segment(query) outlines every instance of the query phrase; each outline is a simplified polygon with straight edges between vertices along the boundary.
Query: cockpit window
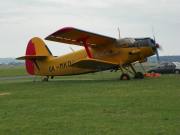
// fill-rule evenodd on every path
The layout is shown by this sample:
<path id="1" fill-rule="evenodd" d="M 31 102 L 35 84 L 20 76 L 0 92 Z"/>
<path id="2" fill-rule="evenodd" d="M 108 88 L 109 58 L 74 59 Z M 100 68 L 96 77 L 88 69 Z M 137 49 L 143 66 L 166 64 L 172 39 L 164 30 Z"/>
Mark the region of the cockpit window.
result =
<path id="1" fill-rule="evenodd" d="M 135 47 L 136 46 L 140 47 L 153 46 L 155 44 L 154 40 L 150 38 L 138 38 L 140 39 L 136 39 Z"/>
<path id="2" fill-rule="evenodd" d="M 154 44 L 155 44 L 155 41 L 152 39 L 150 39 L 151 43 Z"/>

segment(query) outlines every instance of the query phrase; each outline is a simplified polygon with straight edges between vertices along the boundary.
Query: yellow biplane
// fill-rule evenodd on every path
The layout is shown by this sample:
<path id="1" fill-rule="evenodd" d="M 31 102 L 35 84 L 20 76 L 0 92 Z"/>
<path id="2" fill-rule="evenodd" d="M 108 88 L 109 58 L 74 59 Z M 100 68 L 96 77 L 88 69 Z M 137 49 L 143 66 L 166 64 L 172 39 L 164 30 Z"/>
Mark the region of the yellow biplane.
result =
<path id="1" fill-rule="evenodd" d="M 140 72 L 136 72 L 135 68 L 133 67 L 133 63 L 138 62 L 142 63 L 148 59 L 146 58 L 155 54 L 158 56 L 158 51 L 159 46 L 154 39 L 148 38 L 123 38 L 117 39 L 110 37 L 93 33 L 78 29 L 70 27 L 66 27 L 61 29 L 46 37 L 45 40 L 46 40 L 75 45 L 82 46 L 85 48 L 80 50 L 72 52 L 62 56 L 53 56 L 52 54 L 42 39 L 35 37 L 30 40 L 27 46 L 26 52 L 25 56 L 16 58 L 20 60 L 25 60 L 26 68 L 27 72 L 31 75 L 45 76 L 43 80 L 48 81 L 49 77 L 54 78 L 54 76 L 75 75 L 88 73 L 101 71 L 108 70 L 121 70 L 122 72 L 120 78 L 122 80 L 129 80 L 130 78 L 129 74 L 133 73 L 134 78 L 144 78 L 143 74 Z"/>

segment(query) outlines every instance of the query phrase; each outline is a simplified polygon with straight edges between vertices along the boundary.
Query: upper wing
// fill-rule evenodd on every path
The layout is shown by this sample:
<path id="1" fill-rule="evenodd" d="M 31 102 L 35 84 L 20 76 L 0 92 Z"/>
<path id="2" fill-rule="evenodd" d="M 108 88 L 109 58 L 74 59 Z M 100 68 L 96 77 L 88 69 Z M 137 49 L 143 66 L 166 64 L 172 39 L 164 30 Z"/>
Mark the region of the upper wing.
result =
<path id="1" fill-rule="evenodd" d="M 117 63 L 113 63 L 106 61 L 95 59 L 82 59 L 72 64 L 72 66 L 74 66 L 80 68 L 92 69 L 97 70 L 101 70 L 110 69 L 119 65 Z"/>
<path id="2" fill-rule="evenodd" d="M 86 41 L 86 45 L 87 44 L 92 47 L 92 46 L 101 45 L 111 44 L 115 42 L 116 40 L 117 39 L 113 38 L 97 34 L 85 31 L 70 27 L 66 27 L 64 28 L 63 28 L 59 30 L 45 38 L 47 40 L 49 40 L 59 42 L 70 44 L 78 45 L 83 46 L 83 41 Z"/>

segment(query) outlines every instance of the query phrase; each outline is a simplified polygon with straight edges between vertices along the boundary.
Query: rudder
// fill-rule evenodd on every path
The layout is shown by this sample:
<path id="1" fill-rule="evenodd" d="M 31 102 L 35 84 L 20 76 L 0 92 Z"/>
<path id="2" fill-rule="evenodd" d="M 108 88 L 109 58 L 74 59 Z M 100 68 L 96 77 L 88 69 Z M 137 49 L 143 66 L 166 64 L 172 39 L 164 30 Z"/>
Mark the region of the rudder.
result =
<path id="1" fill-rule="evenodd" d="M 37 55 L 44 56 L 48 56 L 52 55 L 52 54 L 42 39 L 37 37 L 35 37 L 31 39 L 28 44 L 26 50 L 26 55 Z"/>
<path id="2" fill-rule="evenodd" d="M 24 59 L 25 59 L 25 63 L 27 72 L 32 75 L 36 74 L 35 73 L 35 66 L 37 65 L 37 61 L 35 61 L 41 58 L 45 58 L 52 55 L 52 54 L 46 45 L 43 40 L 37 37 L 32 38 L 30 41 L 29 41 L 26 49 L 26 53 L 24 57 L 20 57 Z"/>

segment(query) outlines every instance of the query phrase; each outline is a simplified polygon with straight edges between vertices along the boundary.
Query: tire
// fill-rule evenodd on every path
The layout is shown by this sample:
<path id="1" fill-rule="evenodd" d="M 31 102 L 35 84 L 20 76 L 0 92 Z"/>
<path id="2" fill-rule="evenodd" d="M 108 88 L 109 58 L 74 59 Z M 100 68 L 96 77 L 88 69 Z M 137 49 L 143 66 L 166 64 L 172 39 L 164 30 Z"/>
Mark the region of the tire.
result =
<path id="1" fill-rule="evenodd" d="M 175 74 L 180 74 L 180 70 L 175 70 Z"/>
<path id="2" fill-rule="evenodd" d="M 134 77 L 136 79 L 144 79 L 144 76 L 142 72 L 137 72 Z"/>
<path id="3" fill-rule="evenodd" d="M 130 76 L 127 74 L 123 73 L 120 78 L 120 80 L 130 80 Z"/>
<path id="4" fill-rule="evenodd" d="M 50 77 L 45 77 L 43 78 L 42 79 L 43 82 L 48 82 L 49 78 Z"/>

